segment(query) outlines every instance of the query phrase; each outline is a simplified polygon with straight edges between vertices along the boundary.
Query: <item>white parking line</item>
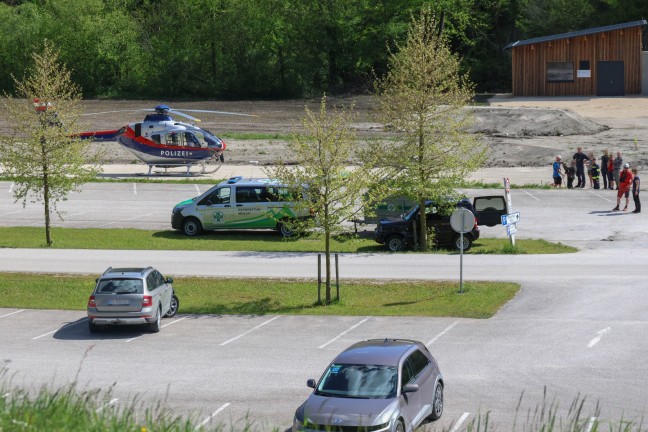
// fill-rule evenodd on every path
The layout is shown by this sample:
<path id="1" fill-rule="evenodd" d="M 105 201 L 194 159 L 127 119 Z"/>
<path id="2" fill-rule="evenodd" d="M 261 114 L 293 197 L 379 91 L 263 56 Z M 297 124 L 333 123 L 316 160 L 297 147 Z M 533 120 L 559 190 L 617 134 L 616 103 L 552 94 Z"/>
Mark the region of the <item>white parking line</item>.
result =
<path id="1" fill-rule="evenodd" d="M 0 316 L 0 318 L 2 318 L 16 314 L 24 311 L 24 309 L 16 311 Z"/>
<path id="2" fill-rule="evenodd" d="M 198 185 L 194 184 L 194 186 L 198 194 L 199 194 L 201 193 Z"/>
<path id="3" fill-rule="evenodd" d="M 523 189 L 523 193 L 524 192 L 532 198 L 538 201 L 539 201 L 541 200 L 530 193 L 526 190 Z"/>
<path id="4" fill-rule="evenodd" d="M 61 330 L 65 329 L 65 328 L 80 324 L 81 323 L 87 321 L 87 318 L 85 318 L 80 321 L 72 323 L 69 323 L 60 328 L 41 335 L 36 337 L 32 338 L 32 340 L 36 340 L 54 333 Z"/>
<path id="5" fill-rule="evenodd" d="M 183 317 L 178 319 L 163 325 L 159 328 L 163 328 L 176 323 L 183 320 L 187 318 L 188 317 Z M 127 343 L 132 341 L 144 335 L 142 334 L 139 335 L 134 337 L 126 340 Z"/>
<path id="6" fill-rule="evenodd" d="M 338 335 L 324 344 L 317 348 L 321 349 L 332 343 L 341 337 L 367 321 L 371 317 L 367 317 L 361 321 L 351 327 Z"/>
<path id="7" fill-rule="evenodd" d="M 102 411 L 106 408 L 111 406 L 118 402 L 119 399 L 117 398 L 113 398 L 107 403 L 100 407 L 96 410 L 96 413 L 100 413 Z"/>
<path id="8" fill-rule="evenodd" d="M 14 211 L 0 215 L 1 216 L 5 216 L 13 214 L 19 213 L 22 211 Z"/>
<path id="9" fill-rule="evenodd" d="M 589 191 L 589 193 L 594 195 L 600 198 L 609 202 L 614 203 L 615 201 L 608 198 L 607 198 L 599 193 L 593 191 Z"/>
<path id="10" fill-rule="evenodd" d="M 588 422 L 584 430 L 584 432 L 591 432 L 595 422 L 597 418 L 595 417 L 591 417 L 588 421 Z"/>
<path id="11" fill-rule="evenodd" d="M 9 188 L 8 192 L 11 193 L 12 193 L 13 189 L 13 188 L 15 184 L 16 183 L 12 182 Z"/>
<path id="12" fill-rule="evenodd" d="M 589 348 L 591 348 L 597 344 L 601 340 L 603 335 L 609 332 L 612 328 L 608 327 L 604 329 L 603 329 L 598 332 L 597 331 L 598 336 L 594 338 L 589 342 L 588 347 Z"/>
<path id="13" fill-rule="evenodd" d="M 281 316 L 277 316 L 273 318 L 260 324 L 253 328 L 245 332 L 220 344 L 220 346 L 223 346 L 238 339 L 267 324 L 279 318 Z"/>
<path id="14" fill-rule="evenodd" d="M 71 217 L 85 214 L 88 212 L 79 212 L 81 213 L 77 213 L 69 215 Z"/>
<path id="15" fill-rule="evenodd" d="M 229 402 L 224 404 L 205 419 L 197 426 L 196 430 L 200 429 L 201 427 L 205 425 L 209 422 L 216 416 L 230 405 L 230 403 Z"/>
<path id="16" fill-rule="evenodd" d="M 468 412 L 465 412 L 453 426 L 450 432 L 457 432 L 464 421 L 468 418 L 469 414 Z"/>
<path id="17" fill-rule="evenodd" d="M 137 183 L 133 183 L 133 194 L 136 195 L 137 195 Z"/>
<path id="18" fill-rule="evenodd" d="M 457 320 L 450 325 L 444 330 L 440 333 L 438 334 L 432 339 L 428 342 L 427 342 L 426 346 L 430 345 L 432 344 L 442 336 L 448 332 L 455 326 L 459 323 L 459 320 Z"/>
<path id="19" fill-rule="evenodd" d="M 98 225 L 98 227 L 103 227 L 119 223 L 133 220 L 138 219 L 142 219 L 146 217 L 151 215 L 151 213 L 147 213 L 149 214 L 140 215 L 125 219 L 119 221 L 106 223 L 107 224 Z"/>

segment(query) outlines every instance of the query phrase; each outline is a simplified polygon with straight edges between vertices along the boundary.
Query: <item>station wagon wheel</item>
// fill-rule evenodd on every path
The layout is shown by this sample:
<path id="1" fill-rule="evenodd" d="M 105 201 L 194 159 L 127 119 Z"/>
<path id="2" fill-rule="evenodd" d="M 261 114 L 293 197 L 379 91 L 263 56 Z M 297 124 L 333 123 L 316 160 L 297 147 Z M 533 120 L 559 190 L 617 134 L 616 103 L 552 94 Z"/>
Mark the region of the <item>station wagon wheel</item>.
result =
<path id="1" fill-rule="evenodd" d="M 396 428 L 396 432 L 405 432 L 405 429 L 402 421 L 400 420 L 399 419 Z"/>
<path id="2" fill-rule="evenodd" d="M 404 250 L 405 246 L 404 242 L 404 238 L 400 235 L 397 234 L 393 234 L 387 237 L 385 245 L 386 245 L 388 250 L 394 252 L 399 252 Z"/>
<path id="3" fill-rule="evenodd" d="M 199 235 L 202 231 L 202 227 L 200 222 L 196 218 L 190 217 L 184 220 L 182 224 L 182 230 L 185 235 L 190 236 L 194 236 Z"/>
<path id="4" fill-rule="evenodd" d="M 463 246 L 461 240 L 461 236 L 457 235 L 454 240 L 454 245 L 456 250 L 463 250 L 465 252 L 471 249 L 473 241 L 472 237 L 468 235 L 464 235 L 463 238 Z"/>
<path id="5" fill-rule="evenodd" d="M 443 386 L 440 382 L 436 384 L 434 394 L 434 398 L 432 402 L 432 412 L 429 417 L 430 421 L 435 421 L 439 419 L 442 415 L 443 411 Z"/>
<path id="6" fill-rule="evenodd" d="M 156 333 L 160 331 L 161 317 L 161 310 L 162 309 L 158 308 L 156 316 L 156 320 L 152 323 L 148 324 L 149 328 L 149 332 Z"/>
<path id="7" fill-rule="evenodd" d="M 287 237 L 291 237 L 296 233 L 288 227 L 285 223 L 279 223 L 279 231 L 282 237 L 287 238 Z"/>
<path id="8" fill-rule="evenodd" d="M 172 295 L 172 296 L 169 309 L 165 315 L 166 318 L 170 318 L 176 315 L 179 308 L 179 301 L 176 295 Z"/>

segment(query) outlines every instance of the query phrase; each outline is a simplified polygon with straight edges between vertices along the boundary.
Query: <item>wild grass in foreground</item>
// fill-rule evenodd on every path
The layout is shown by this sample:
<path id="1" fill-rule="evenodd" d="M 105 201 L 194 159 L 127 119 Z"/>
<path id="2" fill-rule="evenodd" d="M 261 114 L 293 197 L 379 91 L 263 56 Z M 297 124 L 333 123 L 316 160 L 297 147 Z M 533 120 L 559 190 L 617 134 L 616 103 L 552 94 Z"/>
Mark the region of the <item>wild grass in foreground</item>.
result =
<path id="1" fill-rule="evenodd" d="M 306 280 L 251 279 L 176 277 L 173 284 L 180 303 L 180 314 L 251 314 L 255 315 L 274 314 L 378 316 L 438 316 L 480 318 L 489 318 L 516 294 L 520 288 L 518 284 L 495 282 L 464 282 L 464 294 L 458 294 L 459 282 L 436 281 L 387 282 L 383 281 L 342 281 L 340 288 L 340 300 L 326 306 L 317 305 L 317 282 Z M 39 309 L 85 310 L 88 298 L 94 286 L 96 275 L 80 275 L 0 273 L 0 307 Z M 335 285 L 331 291 L 335 299 Z"/>
<path id="2" fill-rule="evenodd" d="M 280 252 L 324 252 L 324 238 L 316 234 L 285 239 L 273 231 L 238 231 L 234 232 L 222 231 L 208 232 L 196 237 L 189 237 L 178 231 L 170 230 L 161 231 L 130 229 L 108 229 L 92 228 L 84 229 L 52 227 L 52 236 L 54 241 L 53 248 L 64 249 L 149 250 L 233 251 Z M 539 254 L 576 252 L 575 248 L 556 243 L 533 239 L 518 239 L 517 244 L 519 248 L 513 251 L 507 250 L 508 239 L 498 238 L 480 238 L 468 253 L 475 254 L 497 254 L 516 253 Z M 45 243 L 44 229 L 37 227 L 0 227 L 0 247 L 11 248 L 38 248 L 47 247 Z M 369 232 L 362 235 L 342 235 L 331 240 L 331 251 L 339 253 L 371 253 L 382 252 L 387 253 L 385 248 L 369 237 Z M 444 249 L 438 249 L 430 253 L 448 254 L 457 252 Z"/>

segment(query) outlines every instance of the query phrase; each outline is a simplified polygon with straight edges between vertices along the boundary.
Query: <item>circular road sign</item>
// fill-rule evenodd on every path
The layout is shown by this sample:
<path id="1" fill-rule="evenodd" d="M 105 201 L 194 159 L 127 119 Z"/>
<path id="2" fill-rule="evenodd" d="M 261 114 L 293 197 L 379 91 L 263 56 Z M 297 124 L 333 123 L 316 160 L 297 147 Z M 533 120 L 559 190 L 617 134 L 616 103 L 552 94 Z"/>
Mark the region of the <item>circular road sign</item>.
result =
<path id="1" fill-rule="evenodd" d="M 461 233 L 467 233 L 471 231 L 473 227 L 475 222 L 474 215 L 471 211 L 465 208 L 458 208 L 454 210 L 450 218 L 450 222 L 451 226 L 456 232 Z"/>

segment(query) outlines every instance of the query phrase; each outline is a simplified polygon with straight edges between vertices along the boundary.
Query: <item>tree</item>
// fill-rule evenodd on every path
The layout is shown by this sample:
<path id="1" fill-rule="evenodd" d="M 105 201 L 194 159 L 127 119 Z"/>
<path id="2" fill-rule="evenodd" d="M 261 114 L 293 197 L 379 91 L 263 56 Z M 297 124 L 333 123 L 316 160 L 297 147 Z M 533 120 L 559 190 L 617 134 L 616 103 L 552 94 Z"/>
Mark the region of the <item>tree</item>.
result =
<path id="1" fill-rule="evenodd" d="M 464 108 L 472 100 L 474 86 L 460 70 L 460 59 L 450 51 L 447 40 L 440 34 L 436 18 L 429 8 L 423 8 L 418 19 L 412 19 L 405 44 L 389 58 L 389 73 L 377 83 L 381 121 L 389 125 L 399 134 L 403 144 L 393 146 L 388 155 L 388 162 L 394 169 L 393 181 L 396 191 L 416 199 L 421 209 L 425 208 L 426 199 L 436 199 L 440 202 L 453 193 L 455 185 L 468 173 L 478 168 L 483 162 L 486 149 L 478 139 L 467 131 L 472 113 Z M 425 212 L 421 211 L 418 232 L 420 248 L 427 249 L 427 228 Z"/>
<path id="2" fill-rule="evenodd" d="M 85 152 L 86 144 L 75 134 L 79 116 L 80 89 L 71 81 L 69 71 L 58 60 L 58 53 L 46 42 L 42 54 L 33 53 L 34 64 L 22 82 L 15 78 L 16 98 L 7 95 L 4 104 L 8 115 L 7 120 L 14 134 L 0 138 L 2 145 L 1 162 L 5 172 L 15 184 L 13 191 L 16 201 L 21 200 L 25 207 L 27 200 L 44 203 L 45 230 L 47 245 L 52 246 L 51 227 L 51 213 L 55 211 L 62 220 L 62 216 L 56 205 L 80 185 L 93 179 L 99 171 L 97 164 L 100 154 L 86 161 Z"/>
<path id="3" fill-rule="evenodd" d="M 354 218 L 360 210 L 358 203 L 364 199 L 370 200 L 370 196 L 376 193 L 378 189 L 373 186 L 379 174 L 370 161 L 362 162 L 350 169 L 348 162 L 354 158 L 364 158 L 364 154 L 355 151 L 357 147 L 356 138 L 352 126 L 353 108 L 336 108 L 332 114 L 327 113 L 326 96 L 321 99 L 319 112 L 315 113 L 306 108 L 302 124 L 304 133 L 292 135 L 289 145 L 299 166 L 294 168 L 281 164 L 267 172 L 270 176 L 278 179 L 292 190 L 299 192 L 294 194 L 297 200 L 297 208 L 312 208 L 314 216 L 309 222 L 323 231 L 325 243 L 325 304 L 331 303 L 331 238 L 351 229 L 342 223 Z"/>

